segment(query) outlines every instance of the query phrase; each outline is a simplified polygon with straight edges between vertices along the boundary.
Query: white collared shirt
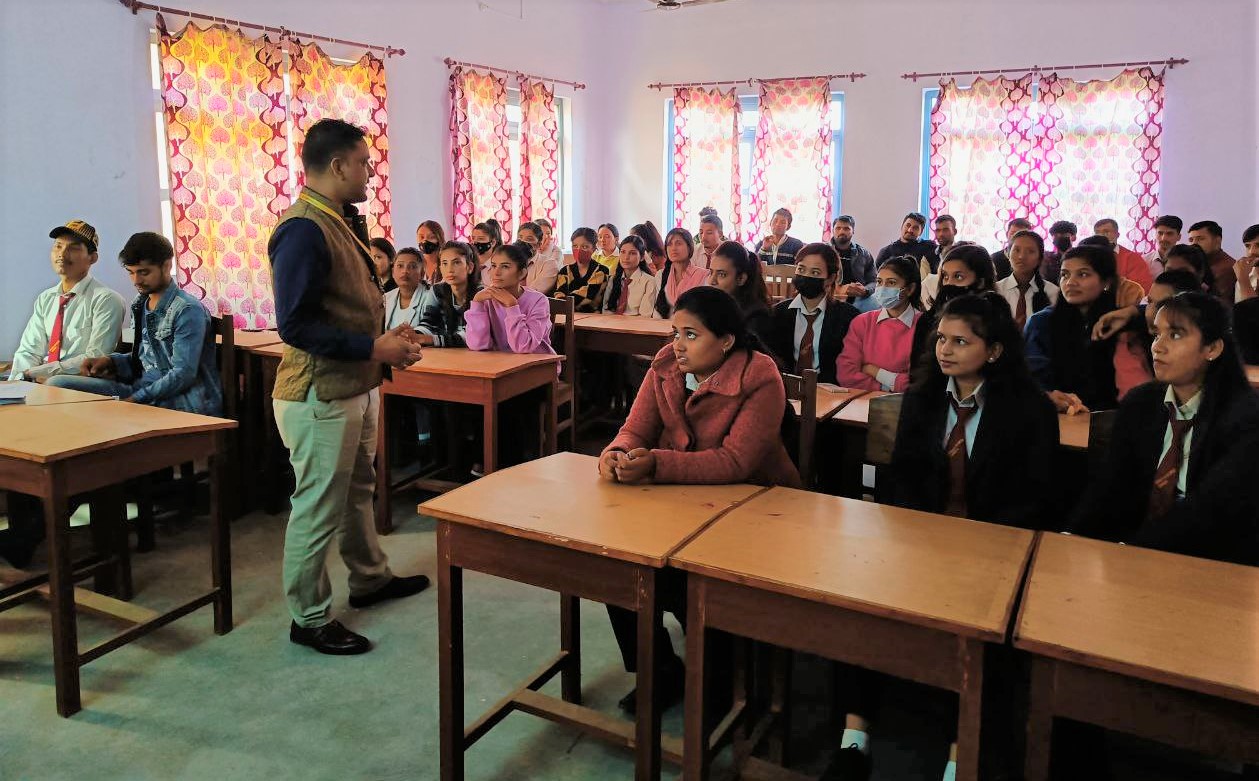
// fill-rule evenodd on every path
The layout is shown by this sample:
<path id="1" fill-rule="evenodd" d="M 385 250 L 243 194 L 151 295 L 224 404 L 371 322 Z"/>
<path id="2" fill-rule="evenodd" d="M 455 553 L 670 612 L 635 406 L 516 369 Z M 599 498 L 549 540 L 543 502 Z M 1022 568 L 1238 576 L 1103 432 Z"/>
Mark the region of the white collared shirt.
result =
<path id="1" fill-rule="evenodd" d="M 814 322 L 813 337 L 813 370 L 819 370 L 820 362 L 822 327 L 826 312 L 825 297 L 818 309 L 810 311 L 806 309 L 804 301 L 798 293 L 790 303 L 788 308 L 796 311 L 796 316 L 793 337 L 793 358 L 799 361 L 800 344 L 804 337 L 808 324 L 805 315 L 818 311 L 818 316 Z"/>
<path id="2" fill-rule="evenodd" d="M 61 357 L 57 362 L 46 362 L 51 335 L 59 307 L 61 288 L 59 284 L 40 293 L 35 300 L 33 311 L 14 355 L 10 379 L 19 379 L 27 371 L 38 377 L 77 373 L 83 358 L 109 355 L 115 351 L 120 340 L 126 306 L 120 295 L 88 275 L 70 290 L 75 295 L 67 304 L 63 318 Z"/>
<path id="3" fill-rule="evenodd" d="M 959 407 L 975 407 L 976 411 L 968 420 L 964 429 L 964 436 L 967 455 L 971 454 L 974 442 L 983 412 L 985 398 L 984 385 L 982 381 L 967 398 L 961 400 L 955 379 L 950 376 L 946 389 L 946 395 L 957 401 Z M 948 441 L 957 421 L 957 415 L 951 402 L 947 408 L 945 431 L 942 444 L 947 447 Z"/>
<path id="4" fill-rule="evenodd" d="M 1018 282 L 1012 274 L 996 282 L 995 291 L 1003 297 L 1011 307 L 1011 313 L 1016 312 L 1019 298 L 1018 289 Z M 1044 290 L 1049 302 L 1049 306 L 1053 306 L 1057 302 L 1059 295 L 1059 288 L 1051 282 L 1043 281 Z M 1034 313 L 1033 298 L 1038 289 L 1034 283 L 1029 285 L 1028 290 L 1023 294 L 1026 302 L 1026 313 L 1029 318 Z"/>
<path id="5" fill-rule="evenodd" d="M 1178 404 L 1172 387 L 1168 386 L 1164 399 L 1165 403 L 1172 403 L 1176 408 L 1177 420 L 1187 420 L 1195 417 L 1198 413 L 1202 398 L 1201 390 L 1182 405 Z M 1186 491 L 1190 455 L 1194 433 L 1194 429 L 1190 428 L 1183 438 L 1182 459 L 1177 484 L 1177 494 L 1182 497 Z M 1169 419 L 1166 426 L 1162 449 L 1158 459 L 1158 463 L 1162 462 L 1172 444 L 1172 427 Z"/>

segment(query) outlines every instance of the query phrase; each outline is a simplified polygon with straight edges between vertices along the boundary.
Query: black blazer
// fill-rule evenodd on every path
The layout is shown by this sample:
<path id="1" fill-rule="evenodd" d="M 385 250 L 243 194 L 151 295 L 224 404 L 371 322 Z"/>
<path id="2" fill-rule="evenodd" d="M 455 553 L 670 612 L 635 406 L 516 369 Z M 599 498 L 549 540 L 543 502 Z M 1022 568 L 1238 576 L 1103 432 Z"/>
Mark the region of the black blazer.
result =
<path id="1" fill-rule="evenodd" d="M 1236 302 L 1233 312 L 1235 336 L 1244 362 L 1252 365 L 1259 364 L 1259 297 Z"/>
<path id="2" fill-rule="evenodd" d="M 850 323 L 859 313 L 856 308 L 844 302 L 830 301 L 826 307 L 819 344 L 820 348 L 818 375 L 818 382 L 837 383 L 837 359 L 841 351 Z M 796 311 L 790 308 L 791 298 L 777 304 L 770 315 L 770 322 L 761 335 L 781 370 L 791 372 L 795 367 L 795 339 Z"/>
<path id="3" fill-rule="evenodd" d="M 1033 383 L 1018 389 L 1005 383 L 987 382 L 982 414 L 967 464 L 966 478 L 967 518 L 1030 529 L 1057 528 L 1054 474 L 1054 462 L 1059 442 L 1058 418 L 1053 404 Z M 939 381 L 912 387 L 905 393 L 890 467 L 878 478 L 879 502 L 930 512 L 944 512 L 949 496 L 949 468 L 944 449 L 948 404 L 944 383 Z"/>
<path id="4" fill-rule="evenodd" d="M 1259 397 L 1247 389 L 1234 391 L 1228 398 L 1204 399 L 1193 431 L 1185 496 L 1166 516 L 1148 521 L 1145 517 L 1154 476 L 1162 449 L 1168 418 L 1164 401 L 1166 385 L 1151 382 L 1132 390 L 1119 405 L 1110 446 L 1101 473 L 1094 477 L 1085 496 L 1077 508 L 1069 528 L 1075 533 L 1203 557 L 1259 566 L 1259 480 L 1255 479 L 1253 462 L 1259 451 Z"/>

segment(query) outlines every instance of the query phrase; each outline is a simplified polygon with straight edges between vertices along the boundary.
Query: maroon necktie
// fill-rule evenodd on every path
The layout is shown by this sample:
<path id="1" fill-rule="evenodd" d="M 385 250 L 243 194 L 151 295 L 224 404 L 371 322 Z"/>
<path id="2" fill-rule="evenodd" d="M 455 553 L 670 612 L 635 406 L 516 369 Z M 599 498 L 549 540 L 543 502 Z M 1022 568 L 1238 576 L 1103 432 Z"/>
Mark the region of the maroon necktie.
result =
<path id="1" fill-rule="evenodd" d="M 1183 463 L 1184 451 L 1184 439 L 1194 425 L 1194 418 L 1183 420 L 1178 418 L 1176 408 L 1170 401 L 1166 405 L 1172 430 L 1172 439 L 1167 452 L 1159 464 L 1155 473 L 1147 513 L 1147 520 L 1154 520 L 1162 517 L 1171 509 L 1175 502 L 1180 470 Z"/>
<path id="2" fill-rule="evenodd" d="M 624 314 L 628 304 L 630 280 L 624 276 L 621 281 L 621 286 L 616 307 L 616 314 Z"/>
<path id="3" fill-rule="evenodd" d="M 804 314 L 807 325 L 799 346 L 797 362 L 795 368 L 795 372 L 798 376 L 805 370 L 814 370 L 814 325 L 821 313 L 821 309 L 811 314 Z"/>
<path id="4" fill-rule="evenodd" d="M 967 512 L 966 489 L 966 476 L 967 454 L 965 431 L 967 424 L 971 417 L 979 408 L 975 405 L 962 407 L 950 393 L 948 397 L 956 417 L 956 422 L 948 438 L 945 449 L 949 467 L 949 497 L 944 513 L 955 517 L 965 517 Z"/>
<path id="5" fill-rule="evenodd" d="M 1017 283 L 1018 297 L 1015 313 L 1015 320 L 1020 332 L 1022 332 L 1026 323 L 1027 317 L 1027 311 L 1026 294 L 1030 287 L 1030 283 Z"/>

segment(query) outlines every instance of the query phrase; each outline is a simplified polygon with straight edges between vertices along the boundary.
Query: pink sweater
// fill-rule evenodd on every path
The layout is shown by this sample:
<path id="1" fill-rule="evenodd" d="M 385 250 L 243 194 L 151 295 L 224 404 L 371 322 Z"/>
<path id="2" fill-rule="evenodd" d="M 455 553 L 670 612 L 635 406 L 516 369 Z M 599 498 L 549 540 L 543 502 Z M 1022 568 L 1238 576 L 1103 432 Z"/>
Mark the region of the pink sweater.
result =
<path id="1" fill-rule="evenodd" d="M 851 322 L 840 354 L 837 360 L 837 377 L 840 385 L 851 388 L 877 391 L 883 389 L 880 381 L 861 371 L 864 364 L 872 364 L 896 375 L 892 391 L 902 392 L 908 387 L 910 360 L 914 330 L 895 318 L 888 318 L 879 323 L 878 318 L 883 309 L 860 314 Z M 912 309 L 915 324 L 922 313 Z"/>
<path id="2" fill-rule="evenodd" d="M 544 294 L 525 287 L 515 307 L 505 307 L 493 300 L 472 303 L 465 315 L 467 347 L 473 350 L 490 350 L 520 353 L 555 354 L 550 342 L 552 328 L 548 299 Z"/>

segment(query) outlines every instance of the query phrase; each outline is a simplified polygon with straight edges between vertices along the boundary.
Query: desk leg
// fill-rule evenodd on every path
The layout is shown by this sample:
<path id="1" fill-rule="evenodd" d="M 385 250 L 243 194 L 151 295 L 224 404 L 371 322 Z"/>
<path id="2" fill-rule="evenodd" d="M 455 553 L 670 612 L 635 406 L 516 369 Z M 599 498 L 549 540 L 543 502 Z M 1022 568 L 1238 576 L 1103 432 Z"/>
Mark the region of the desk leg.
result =
<path id="1" fill-rule="evenodd" d="M 684 715 L 683 774 L 686 781 L 707 781 L 709 770 L 706 729 L 707 715 L 705 711 L 706 643 L 705 585 L 700 577 L 690 577 L 688 581 L 686 643 L 686 677 Z"/>
<path id="2" fill-rule="evenodd" d="M 1054 662 L 1034 656 L 1032 662 L 1027 729 L 1024 777 L 1027 781 L 1048 781 L 1049 777 L 1052 741 L 1053 715 Z"/>
<path id="3" fill-rule="evenodd" d="M 81 710 L 76 615 L 72 578 L 68 504 L 63 477 L 56 471 L 49 476 L 43 492 L 43 504 L 49 552 L 49 579 L 56 701 L 59 716 L 68 717 Z"/>
<path id="4" fill-rule="evenodd" d="M 984 655 L 984 645 L 982 641 L 970 639 L 959 639 L 962 683 L 959 693 L 956 778 L 960 781 L 976 781 L 979 776 Z"/>
<path id="5" fill-rule="evenodd" d="M 464 777 L 464 681 L 462 568 L 452 566 L 450 543 L 450 524 L 440 520 L 438 528 L 439 695 L 440 707 L 440 781 L 461 781 Z"/>
<path id="6" fill-rule="evenodd" d="M 656 590 L 656 571 L 644 567 L 639 569 L 638 583 L 637 634 L 637 667 L 636 774 L 636 781 L 658 781 L 661 773 L 661 714 L 656 693 L 656 655 L 655 650 L 657 633 L 663 631 L 662 613 L 658 604 Z"/>
<path id="7" fill-rule="evenodd" d="M 567 702 L 577 704 L 582 703 L 581 681 L 580 600 L 576 597 L 561 593 L 560 598 L 561 626 L 560 633 L 562 651 L 566 653 L 565 665 L 561 671 L 561 679 L 562 699 Z"/>
<path id="8" fill-rule="evenodd" d="M 556 453 L 558 449 L 557 432 L 557 419 L 555 402 L 556 390 L 556 382 L 554 380 L 546 386 L 545 410 L 544 414 L 545 438 L 544 455 L 551 455 Z"/>
<path id="9" fill-rule="evenodd" d="M 228 468 L 222 455 L 224 434 L 216 435 L 216 453 L 210 457 L 210 500 L 212 585 L 216 592 L 214 607 L 214 632 L 220 636 L 231 631 L 233 623 L 230 541 L 230 522 L 223 511 L 222 490 L 224 479 L 224 470 Z"/>
<path id="10" fill-rule="evenodd" d="M 497 468 L 498 417 L 499 413 L 498 403 L 491 401 L 483 405 L 483 455 L 482 474 L 489 474 Z"/>
<path id="11" fill-rule="evenodd" d="M 378 430 L 376 461 L 376 511 L 375 526 L 378 534 L 388 534 L 393 531 L 391 494 L 390 489 L 391 483 L 389 451 L 389 420 L 388 405 L 389 395 L 382 388 L 379 395 L 378 414 Z"/>
<path id="12" fill-rule="evenodd" d="M 768 753 L 771 763 L 785 767 L 789 760 L 789 747 L 791 732 L 790 715 L 790 706 L 792 682 L 792 669 L 794 653 L 791 649 L 772 645 L 768 650 L 771 682 L 770 707 L 773 727 L 768 738 Z"/>
<path id="13" fill-rule="evenodd" d="M 91 526 L 93 539 L 98 554 L 114 556 L 113 572 L 103 576 L 98 572 L 94 586 L 98 593 L 113 594 L 123 601 L 130 601 L 133 596 L 133 589 L 128 532 L 126 524 L 126 509 L 123 485 L 115 485 L 100 490 L 91 499 Z"/>

